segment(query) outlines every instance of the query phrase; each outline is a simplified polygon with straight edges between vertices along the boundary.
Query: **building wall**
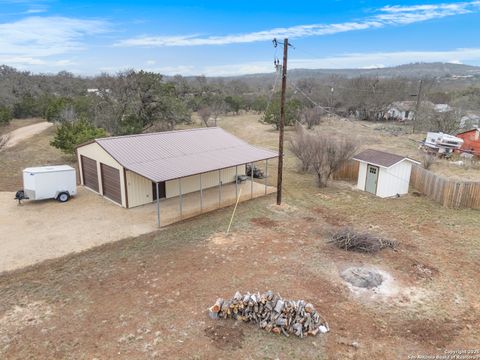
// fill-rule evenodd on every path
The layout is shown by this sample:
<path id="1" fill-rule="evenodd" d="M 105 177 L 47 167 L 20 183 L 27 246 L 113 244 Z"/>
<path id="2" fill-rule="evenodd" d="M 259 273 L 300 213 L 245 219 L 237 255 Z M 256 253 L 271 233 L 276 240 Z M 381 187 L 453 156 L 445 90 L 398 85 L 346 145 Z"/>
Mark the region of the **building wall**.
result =
<path id="1" fill-rule="evenodd" d="M 200 190 L 200 174 L 191 176 L 166 182 L 166 198 L 169 198 L 179 196 L 179 181 L 181 181 L 181 188 L 182 194 L 185 194 L 198 191 Z M 219 177 L 218 170 L 201 174 L 202 180 L 202 188 L 206 189 L 207 188 L 214 187 L 219 185 Z M 221 180 L 222 184 L 231 183 L 235 181 L 235 176 L 236 172 L 235 167 L 224 169 L 221 170 Z M 245 175 L 245 165 L 238 165 L 238 175 Z"/>
<path id="2" fill-rule="evenodd" d="M 472 130 L 461 134 L 456 135 L 464 140 L 464 144 L 462 146 L 462 150 L 465 150 L 470 151 L 473 149 L 474 154 L 478 156 L 480 156 L 480 130 L 476 129 Z"/>
<path id="3" fill-rule="evenodd" d="M 149 203 L 153 202 L 152 181 L 133 172 L 126 170 L 127 192 L 128 200 L 128 204 L 129 208 L 138 206 Z"/>
<path id="4" fill-rule="evenodd" d="M 402 195 L 407 194 L 409 189 L 409 185 L 412 163 L 405 160 L 387 169 L 385 168 L 380 168 L 377 191 L 377 196 L 384 198 L 385 197 L 390 197 L 395 196 L 398 194 Z"/>
<path id="5" fill-rule="evenodd" d="M 79 165 L 81 184 L 84 185 L 80 156 L 82 155 L 97 161 L 97 172 L 98 176 L 99 190 L 100 194 L 103 194 L 103 190 L 101 176 L 101 172 L 100 163 L 106 164 L 119 170 L 120 172 L 120 180 L 122 199 L 121 207 L 127 207 L 125 193 L 125 183 L 123 174 L 125 169 L 102 148 L 96 143 L 91 143 L 78 148 L 77 149 L 77 160 Z"/>
<path id="6" fill-rule="evenodd" d="M 365 190 L 365 186 L 367 170 L 367 164 L 362 162 L 360 162 L 359 165 L 359 170 L 357 184 L 357 188 L 361 190 Z"/>

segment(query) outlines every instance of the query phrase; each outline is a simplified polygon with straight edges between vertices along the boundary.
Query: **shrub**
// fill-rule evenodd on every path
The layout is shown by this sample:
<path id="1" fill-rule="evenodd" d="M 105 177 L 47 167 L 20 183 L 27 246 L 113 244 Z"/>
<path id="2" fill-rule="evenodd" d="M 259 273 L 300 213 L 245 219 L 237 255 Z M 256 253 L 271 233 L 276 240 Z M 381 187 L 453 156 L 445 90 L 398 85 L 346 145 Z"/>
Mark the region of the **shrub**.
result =
<path id="1" fill-rule="evenodd" d="M 68 154 L 73 154 L 75 151 L 75 147 L 80 144 L 96 138 L 105 137 L 106 133 L 104 129 L 95 127 L 92 123 L 84 119 L 73 122 L 66 122 L 59 126 L 56 131 L 56 134 L 53 140 L 50 144 Z"/>
<path id="2" fill-rule="evenodd" d="M 12 118 L 12 114 L 11 110 L 7 107 L 3 106 L 0 106 L 0 126 L 8 124 Z"/>

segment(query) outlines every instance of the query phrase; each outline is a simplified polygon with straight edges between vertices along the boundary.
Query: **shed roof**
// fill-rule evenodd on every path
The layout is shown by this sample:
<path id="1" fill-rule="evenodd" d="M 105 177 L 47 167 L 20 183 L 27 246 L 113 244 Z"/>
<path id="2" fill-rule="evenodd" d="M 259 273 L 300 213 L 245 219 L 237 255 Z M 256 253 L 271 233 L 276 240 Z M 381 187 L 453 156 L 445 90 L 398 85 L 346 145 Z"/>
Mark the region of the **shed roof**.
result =
<path id="1" fill-rule="evenodd" d="M 407 160 L 415 163 L 419 163 L 418 162 L 410 158 L 390 153 L 382 151 L 370 149 L 367 149 L 356 155 L 352 158 L 355 160 L 372 164 L 387 168 L 388 168 L 404 160 Z"/>
<path id="2" fill-rule="evenodd" d="M 212 127 L 144 134 L 103 138 L 94 140 L 120 164 L 127 169 L 156 182 L 160 182 L 198 174 L 276 157 L 279 156 L 277 152 L 256 147 L 251 145 L 218 127 Z"/>

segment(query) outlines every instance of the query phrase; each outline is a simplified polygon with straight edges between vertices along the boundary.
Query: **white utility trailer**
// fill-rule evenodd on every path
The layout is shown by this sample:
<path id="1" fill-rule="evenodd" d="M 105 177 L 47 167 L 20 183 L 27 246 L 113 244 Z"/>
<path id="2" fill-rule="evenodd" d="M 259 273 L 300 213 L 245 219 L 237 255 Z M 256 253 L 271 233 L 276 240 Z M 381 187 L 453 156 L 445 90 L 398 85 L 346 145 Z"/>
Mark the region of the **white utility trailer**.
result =
<path id="1" fill-rule="evenodd" d="M 65 202 L 69 200 L 70 197 L 76 195 L 76 174 L 75 169 L 67 165 L 60 165 L 56 166 L 29 167 L 23 170 L 23 181 L 24 189 L 17 192 L 16 197 L 17 200 L 28 199 L 34 200 L 55 199 L 61 202 Z"/>

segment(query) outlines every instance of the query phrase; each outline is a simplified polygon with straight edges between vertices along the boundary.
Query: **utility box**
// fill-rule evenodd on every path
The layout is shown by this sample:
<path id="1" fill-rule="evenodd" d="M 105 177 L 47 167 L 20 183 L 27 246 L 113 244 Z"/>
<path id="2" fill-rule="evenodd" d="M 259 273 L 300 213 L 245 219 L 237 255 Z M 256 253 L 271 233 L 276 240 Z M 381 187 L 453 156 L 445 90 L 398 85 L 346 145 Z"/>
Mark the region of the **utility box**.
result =
<path id="1" fill-rule="evenodd" d="M 69 200 L 70 197 L 76 195 L 76 173 L 75 169 L 67 165 L 61 165 L 57 166 L 47 166 L 26 168 L 23 171 L 24 198 L 34 200 L 51 199 L 55 199 L 61 202 L 65 202 Z"/>

